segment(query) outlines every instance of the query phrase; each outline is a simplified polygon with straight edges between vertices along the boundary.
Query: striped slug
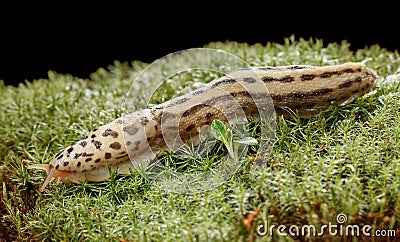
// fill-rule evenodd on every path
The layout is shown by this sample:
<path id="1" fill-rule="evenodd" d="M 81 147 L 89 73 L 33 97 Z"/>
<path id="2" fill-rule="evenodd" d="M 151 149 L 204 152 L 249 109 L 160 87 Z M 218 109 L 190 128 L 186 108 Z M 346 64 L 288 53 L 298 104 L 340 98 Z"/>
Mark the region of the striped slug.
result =
<path id="1" fill-rule="evenodd" d="M 154 158 L 153 148 L 158 147 L 165 149 L 168 132 L 177 133 L 184 142 L 198 134 L 198 128 L 204 125 L 210 124 L 212 120 L 217 119 L 227 121 L 226 115 L 237 113 L 237 107 L 229 105 L 222 105 L 232 96 L 246 114 L 256 115 L 257 109 L 255 105 L 254 98 L 262 99 L 271 98 L 277 114 L 288 118 L 291 114 L 290 110 L 295 111 L 301 117 L 308 118 L 330 108 L 334 102 L 341 104 L 346 103 L 369 92 L 375 85 L 377 74 L 372 70 L 360 63 L 344 63 L 346 64 L 319 67 L 300 65 L 273 67 L 259 67 L 243 69 L 217 79 L 196 90 L 153 107 L 138 111 L 119 118 L 90 132 L 87 137 L 66 148 L 59 153 L 47 164 L 40 164 L 30 165 L 27 169 L 40 169 L 48 171 L 48 175 L 40 191 L 44 191 L 45 187 L 54 179 L 65 182 L 80 183 L 84 181 L 102 181 L 110 178 L 109 169 L 126 175 L 133 166 L 131 160 L 146 160 Z M 256 83 L 256 78 L 264 83 L 270 94 L 260 88 L 250 94 L 241 84 L 245 84 L 250 87 Z M 161 122 L 166 126 L 161 128 Z"/>

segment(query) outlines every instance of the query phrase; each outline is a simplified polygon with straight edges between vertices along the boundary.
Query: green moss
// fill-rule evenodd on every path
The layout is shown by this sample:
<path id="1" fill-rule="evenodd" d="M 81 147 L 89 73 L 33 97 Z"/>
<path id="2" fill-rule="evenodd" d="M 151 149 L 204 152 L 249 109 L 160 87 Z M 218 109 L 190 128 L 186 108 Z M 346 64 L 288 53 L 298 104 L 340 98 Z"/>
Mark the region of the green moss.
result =
<path id="1" fill-rule="evenodd" d="M 398 52 L 390 52 L 375 45 L 351 52 L 349 43 L 325 43 L 318 39 L 297 39 L 291 35 L 282 44 L 274 43 L 252 45 L 234 42 L 214 42 L 204 47 L 215 49 L 221 49 L 238 56 L 252 66 L 301 64 L 322 65 L 338 64 L 350 61 L 360 61 L 377 71 L 380 76 L 380 87 L 365 97 L 345 106 L 338 106 L 309 120 L 291 119 L 278 119 L 276 129 L 277 141 L 274 145 L 267 164 L 256 172 L 251 172 L 248 166 L 241 167 L 233 177 L 219 186 L 206 192 L 190 194 L 174 194 L 161 189 L 145 179 L 137 172 L 123 177 L 114 174 L 110 180 L 98 183 L 49 185 L 42 195 L 38 190 L 45 177 L 44 173 L 25 169 L 28 164 L 47 163 L 58 151 L 84 137 L 88 131 L 121 116 L 126 110 L 124 103 L 132 81 L 147 65 L 138 61 L 127 63 L 116 62 L 106 69 L 99 68 L 88 81 L 50 71 L 48 79 L 30 81 L 15 87 L 0 85 L 0 137 L 0 178 L 3 185 L 2 200 L 0 204 L 1 224 L 4 228 L 0 235 L 23 241 L 109 241 L 120 238 L 132 241 L 229 241 L 247 240 L 260 224 L 306 225 L 311 223 L 317 227 L 330 222 L 335 224 L 337 214 L 346 214 L 349 224 L 370 225 L 379 228 L 399 230 L 400 194 L 400 111 L 400 77 L 397 73 L 400 65 L 400 58 Z M 154 98 L 153 103 L 161 102 L 179 92 L 183 86 L 211 80 L 213 76 L 195 71 L 186 75 L 175 75 Z M 243 226 L 244 216 L 254 213 L 260 206 L 264 207 L 253 223 L 253 229 Z M 175 161 L 172 155 L 164 157 L 170 162 Z M 285 239 L 275 233 L 274 238 Z M 212 157 L 204 160 L 209 162 Z"/>

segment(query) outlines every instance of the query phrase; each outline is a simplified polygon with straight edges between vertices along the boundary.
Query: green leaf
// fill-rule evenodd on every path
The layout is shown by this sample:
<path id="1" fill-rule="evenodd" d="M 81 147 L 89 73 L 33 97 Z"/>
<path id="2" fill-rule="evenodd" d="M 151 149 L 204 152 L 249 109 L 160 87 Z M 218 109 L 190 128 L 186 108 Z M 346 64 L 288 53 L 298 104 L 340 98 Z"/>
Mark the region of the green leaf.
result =
<path id="1" fill-rule="evenodd" d="M 252 137 L 246 137 L 240 140 L 236 140 L 235 142 L 246 145 L 257 145 L 258 143 L 257 139 L 256 139 Z"/>
<path id="2" fill-rule="evenodd" d="M 213 120 L 213 121 L 211 125 L 212 132 L 215 138 L 220 141 L 224 143 L 226 143 L 227 139 L 227 130 L 225 125 L 222 121 L 218 120 Z"/>

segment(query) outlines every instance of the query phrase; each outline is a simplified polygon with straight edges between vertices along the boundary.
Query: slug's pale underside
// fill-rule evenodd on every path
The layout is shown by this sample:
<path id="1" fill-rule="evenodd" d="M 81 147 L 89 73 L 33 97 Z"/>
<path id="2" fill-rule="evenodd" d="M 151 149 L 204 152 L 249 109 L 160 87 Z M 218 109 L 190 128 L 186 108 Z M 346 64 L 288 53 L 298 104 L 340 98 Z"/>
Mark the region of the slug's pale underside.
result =
<path id="1" fill-rule="evenodd" d="M 164 138 L 168 132 L 177 132 L 182 140 L 186 141 L 198 135 L 198 128 L 209 124 L 215 119 L 226 121 L 226 114 L 233 113 L 238 109 L 226 105 L 224 111 L 214 107 L 220 103 L 226 102 L 228 96 L 233 97 L 247 115 L 255 115 L 257 111 L 254 98 L 262 99 L 267 98 L 272 100 L 277 115 L 288 117 L 296 113 L 300 117 L 308 118 L 328 109 L 335 103 L 344 104 L 356 97 L 361 97 L 372 89 L 375 85 L 377 74 L 372 70 L 360 63 L 345 63 L 345 64 L 320 67 L 300 65 L 273 67 L 257 67 L 240 70 L 217 79 L 196 90 L 153 107 L 135 112 L 117 119 L 90 132 L 87 137 L 66 148 L 59 153 L 47 164 L 30 165 L 27 169 L 40 169 L 48 171 L 48 175 L 40 191 L 44 191 L 45 187 L 55 178 L 59 181 L 77 183 L 85 181 L 102 181 L 110 178 L 109 169 L 126 175 L 133 167 L 131 160 L 144 160 L 153 158 L 153 149 L 166 147 L 166 142 Z M 243 82 L 251 88 L 252 83 L 257 83 L 255 76 L 264 83 L 266 88 L 249 94 L 248 89 L 243 87 Z M 161 119 L 164 124 L 172 124 L 168 127 L 161 128 Z M 217 88 L 223 92 L 216 92 Z"/>

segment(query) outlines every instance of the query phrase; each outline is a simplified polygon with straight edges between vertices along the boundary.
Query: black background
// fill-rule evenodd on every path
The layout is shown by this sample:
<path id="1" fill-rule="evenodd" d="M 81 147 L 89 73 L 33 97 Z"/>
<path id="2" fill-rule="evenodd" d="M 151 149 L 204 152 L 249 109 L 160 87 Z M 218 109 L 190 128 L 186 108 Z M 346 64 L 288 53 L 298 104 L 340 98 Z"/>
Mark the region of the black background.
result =
<path id="1" fill-rule="evenodd" d="M 69 73 L 77 77 L 86 78 L 100 67 L 105 68 L 116 60 L 125 61 L 141 60 L 149 63 L 171 52 L 196 47 L 201 47 L 213 41 L 233 41 L 265 44 L 269 42 L 283 43 L 284 38 L 293 34 L 297 39 L 301 37 L 307 39 L 311 37 L 322 39 L 325 44 L 347 40 L 353 50 L 376 44 L 393 51 L 400 49 L 400 43 L 397 36 L 399 31 L 394 7 L 386 4 L 349 7 L 347 3 L 336 3 L 314 9 L 312 4 L 305 6 L 303 2 L 296 5 L 284 2 L 281 6 L 262 6 L 243 2 L 234 9 L 218 8 L 210 3 L 199 4 L 182 9 L 167 8 L 156 3 L 150 3 L 146 6 L 136 6 L 131 4 L 121 3 L 86 7 L 75 5 L 48 6 L 41 8 L 35 5 L 29 6 L 24 5 L 24 11 L 19 5 L 11 9 L 1 8 L 0 63 L 0 77 L 7 85 L 15 85 L 26 80 L 30 81 L 41 78 L 47 78 L 47 72 L 51 70 L 61 73 Z"/>

